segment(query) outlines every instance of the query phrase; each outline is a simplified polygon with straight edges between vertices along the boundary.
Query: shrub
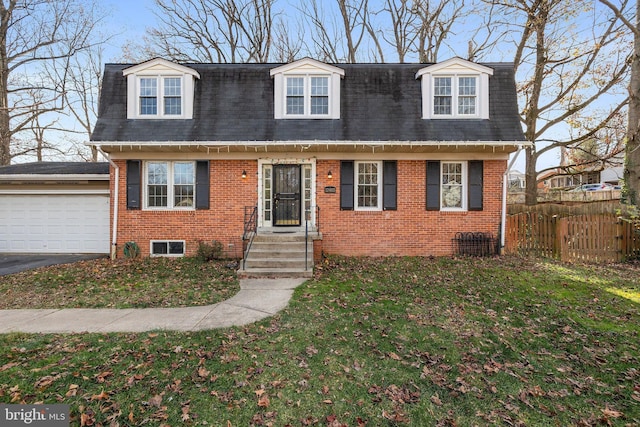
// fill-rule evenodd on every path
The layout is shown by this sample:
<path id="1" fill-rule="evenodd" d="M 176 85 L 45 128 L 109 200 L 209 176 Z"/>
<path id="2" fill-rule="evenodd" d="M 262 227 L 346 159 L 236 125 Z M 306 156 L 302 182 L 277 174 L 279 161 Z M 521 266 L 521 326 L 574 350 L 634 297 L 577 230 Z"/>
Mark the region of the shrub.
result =
<path id="1" fill-rule="evenodd" d="M 206 262 L 223 258 L 223 244 L 216 240 L 214 240 L 210 243 L 202 241 L 198 241 L 198 246 L 196 255 L 201 261 Z"/>

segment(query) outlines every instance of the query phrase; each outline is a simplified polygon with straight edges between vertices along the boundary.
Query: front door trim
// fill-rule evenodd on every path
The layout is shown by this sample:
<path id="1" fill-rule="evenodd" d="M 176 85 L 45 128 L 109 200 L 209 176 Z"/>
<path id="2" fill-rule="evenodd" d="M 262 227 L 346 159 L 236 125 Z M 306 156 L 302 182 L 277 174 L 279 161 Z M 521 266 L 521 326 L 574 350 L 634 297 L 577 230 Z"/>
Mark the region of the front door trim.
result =
<path id="1" fill-rule="evenodd" d="M 315 228 L 316 218 L 316 158 L 263 158 L 258 160 L 258 227 L 266 229 L 274 227 L 273 212 L 270 212 L 272 218 L 265 218 L 265 202 L 266 204 L 264 183 L 265 177 L 265 167 L 270 167 L 271 171 L 271 177 L 273 177 L 273 172 L 271 167 L 275 165 L 299 165 L 301 170 L 301 223 L 299 228 L 304 229 L 304 225 L 305 216 L 304 212 L 305 206 L 305 168 L 310 168 L 310 199 L 311 208 L 309 214 L 309 227 Z M 273 194 L 271 194 L 271 202 L 273 198 Z"/>

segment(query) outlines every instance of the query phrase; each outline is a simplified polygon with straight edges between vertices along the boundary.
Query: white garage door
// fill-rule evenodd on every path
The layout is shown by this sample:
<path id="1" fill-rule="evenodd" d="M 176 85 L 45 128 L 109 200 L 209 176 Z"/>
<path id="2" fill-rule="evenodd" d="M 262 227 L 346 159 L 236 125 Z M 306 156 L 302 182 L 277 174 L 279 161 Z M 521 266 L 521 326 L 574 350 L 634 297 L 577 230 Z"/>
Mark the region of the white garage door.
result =
<path id="1" fill-rule="evenodd" d="M 13 195 L 1 194 L 0 199 L 0 252 L 21 253 L 109 253 L 109 195 L 75 194 L 61 194 Z"/>

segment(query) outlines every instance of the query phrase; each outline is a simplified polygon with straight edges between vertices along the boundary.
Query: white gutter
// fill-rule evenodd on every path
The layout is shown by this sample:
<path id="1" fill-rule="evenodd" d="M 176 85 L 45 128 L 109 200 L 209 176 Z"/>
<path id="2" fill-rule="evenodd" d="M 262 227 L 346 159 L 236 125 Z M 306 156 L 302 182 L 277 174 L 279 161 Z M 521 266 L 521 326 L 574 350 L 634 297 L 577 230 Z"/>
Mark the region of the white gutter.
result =
<path id="1" fill-rule="evenodd" d="M 252 141 L 233 141 L 228 141 L 100 141 L 100 147 L 155 147 L 159 146 L 172 147 L 190 147 L 219 148 L 238 147 L 247 148 L 277 146 L 303 146 L 309 148 L 312 146 L 370 146 L 374 147 L 397 146 L 407 146 L 411 147 L 430 146 L 441 146 L 445 147 L 456 146 L 465 146 L 514 147 L 528 144 L 521 141 L 487 141 L 481 140 L 435 141 L 387 140 L 383 141 L 377 140 L 296 140 L 260 141 L 256 140 Z M 94 144 L 87 144 L 92 145 L 99 146 Z"/>
<path id="2" fill-rule="evenodd" d="M 511 161 L 508 165 L 503 177 L 502 205 L 501 221 L 500 238 L 500 254 L 504 255 L 505 242 L 506 224 L 507 202 L 507 188 L 508 176 L 518 156 L 522 150 L 524 146 L 519 145 L 517 150 Z"/>
<path id="3" fill-rule="evenodd" d="M 117 254 L 117 234 L 118 218 L 119 184 L 119 168 L 117 164 L 103 151 L 99 145 L 95 145 L 96 148 L 115 170 L 115 177 L 113 203 L 113 211 L 112 232 L 111 255 L 111 259 L 115 261 Z"/>

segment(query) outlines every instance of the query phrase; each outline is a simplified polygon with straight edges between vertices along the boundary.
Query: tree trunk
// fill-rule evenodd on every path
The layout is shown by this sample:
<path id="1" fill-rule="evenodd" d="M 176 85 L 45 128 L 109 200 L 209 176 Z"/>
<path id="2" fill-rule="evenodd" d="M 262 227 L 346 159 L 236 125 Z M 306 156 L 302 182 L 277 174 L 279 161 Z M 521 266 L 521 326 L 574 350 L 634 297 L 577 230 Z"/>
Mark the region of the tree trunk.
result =
<path id="1" fill-rule="evenodd" d="M 640 193 L 640 1 L 636 1 L 636 24 L 634 34 L 634 50 L 631 63 L 631 76 L 629 90 L 628 125 L 628 133 L 626 147 L 626 153 L 624 175 L 625 192 L 627 203 L 635 205 L 639 201 L 638 196 Z"/>
<path id="2" fill-rule="evenodd" d="M 11 159 L 11 141 L 10 114 L 8 100 L 8 88 L 9 62 L 7 52 L 6 42 L 0 44 L 0 166 L 10 165 Z M 7 10 L 2 3 L 0 7 L 0 40 L 7 40 L 8 24 L 12 10 Z"/>
<path id="3" fill-rule="evenodd" d="M 537 159 L 533 148 L 530 147 L 525 149 L 525 205 L 532 206 L 537 204 L 537 182 L 536 161 Z"/>

